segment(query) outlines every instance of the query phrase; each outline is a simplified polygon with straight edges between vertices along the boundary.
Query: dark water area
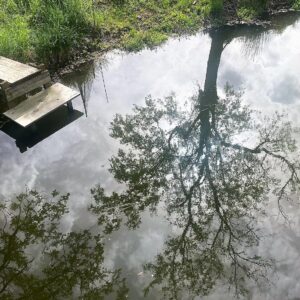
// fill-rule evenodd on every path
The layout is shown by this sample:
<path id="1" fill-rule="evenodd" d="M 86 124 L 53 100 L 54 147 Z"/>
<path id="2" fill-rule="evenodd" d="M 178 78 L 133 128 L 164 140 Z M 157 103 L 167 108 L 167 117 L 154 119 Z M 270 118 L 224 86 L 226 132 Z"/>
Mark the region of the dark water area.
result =
<path id="1" fill-rule="evenodd" d="M 236 292 L 245 287 L 248 291 L 241 299 L 300 299 L 300 232 L 298 180 L 299 143 L 300 107 L 300 19 L 295 13 L 274 17 L 272 28 L 267 29 L 247 26 L 229 27 L 180 39 L 172 39 L 156 51 L 145 50 L 135 54 L 110 52 L 103 61 L 98 61 L 64 78 L 64 83 L 81 91 L 82 99 L 74 100 L 75 114 L 69 115 L 65 109 L 57 111 L 26 132 L 9 123 L 0 130 L 0 197 L 8 200 L 27 189 L 35 189 L 48 195 L 54 190 L 72 194 L 68 200 L 69 213 L 64 216 L 59 227 L 66 232 L 96 227 L 97 219 L 103 214 L 101 226 L 109 232 L 105 237 L 105 266 L 112 269 L 120 269 L 129 289 L 126 299 L 143 299 L 143 289 L 154 280 L 146 299 L 234 299 Z M 107 196 L 99 189 L 93 193 L 99 207 L 92 212 L 86 209 L 94 201 L 90 190 L 100 184 Z M 142 108 L 133 111 L 135 105 Z M 281 120 L 277 114 L 284 114 Z M 120 154 L 119 148 L 126 150 Z M 114 295 L 106 299 L 116 299 Z"/>

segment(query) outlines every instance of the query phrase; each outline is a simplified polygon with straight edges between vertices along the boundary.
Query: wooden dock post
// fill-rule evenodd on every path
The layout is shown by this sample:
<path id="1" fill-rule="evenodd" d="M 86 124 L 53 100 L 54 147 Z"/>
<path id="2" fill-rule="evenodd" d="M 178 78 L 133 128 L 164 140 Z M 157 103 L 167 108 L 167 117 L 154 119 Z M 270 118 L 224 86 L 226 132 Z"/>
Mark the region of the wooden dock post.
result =
<path id="1" fill-rule="evenodd" d="M 68 101 L 67 104 L 68 109 L 70 113 L 74 112 L 73 104 L 72 101 Z"/>

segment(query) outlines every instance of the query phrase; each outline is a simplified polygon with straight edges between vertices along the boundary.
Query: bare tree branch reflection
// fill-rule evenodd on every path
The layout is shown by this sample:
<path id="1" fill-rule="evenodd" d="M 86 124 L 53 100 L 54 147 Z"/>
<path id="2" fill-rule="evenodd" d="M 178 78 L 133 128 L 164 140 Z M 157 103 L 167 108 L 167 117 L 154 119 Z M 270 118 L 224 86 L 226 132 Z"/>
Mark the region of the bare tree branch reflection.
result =
<path id="1" fill-rule="evenodd" d="M 247 280 L 260 281 L 270 263 L 255 253 L 255 247 L 259 243 L 260 235 L 257 223 L 257 216 L 264 213 L 263 207 L 271 191 L 277 195 L 280 210 L 283 212 L 280 201 L 299 189 L 299 164 L 293 155 L 297 151 L 292 134 L 292 127 L 279 113 L 273 118 L 259 119 L 256 113 L 242 103 L 242 93 L 227 85 L 225 89 L 226 95 L 222 99 L 218 98 L 216 84 L 221 55 L 226 45 L 242 32 L 216 32 L 211 33 L 212 41 L 208 62 L 204 89 L 183 105 L 178 104 L 172 95 L 161 101 L 147 97 L 145 107 L 135 106 L 133 114 L 124 116 L 117 115 L 112 124 L 112 136 L 125 145 L 111 160 L 111 172 L 120 183 L 126 184 L 126 190 L 121 193 L 106 194 L 100 186 L 92 190 L 95 202 L 90 209 L 99 216 L 99 224 L 103 225 L 107 233 L 119 228 L 125 217 L 127 226 L 134 229 L 139 225 L 141 212 L 147 209 L 155 213 L 159 203 L 164 202 L 170 224 L 174 226 L 175 233 L 167 240 L 163 252 L 158 255 L 154 262 L 147 264 L 145 268 L 153 273 L 153 280 L 147 288 L 146 293 L 154 286 L 160 286 L 166 299 L 181 299 L 181 291 L 188 291 L 191 296 L 208 295 L 218 282 L 226 281 L 235 288 L 237 295 L 247 292 Z M 282 172 L 286 177 L 285 181 L 281 176 Z"/>

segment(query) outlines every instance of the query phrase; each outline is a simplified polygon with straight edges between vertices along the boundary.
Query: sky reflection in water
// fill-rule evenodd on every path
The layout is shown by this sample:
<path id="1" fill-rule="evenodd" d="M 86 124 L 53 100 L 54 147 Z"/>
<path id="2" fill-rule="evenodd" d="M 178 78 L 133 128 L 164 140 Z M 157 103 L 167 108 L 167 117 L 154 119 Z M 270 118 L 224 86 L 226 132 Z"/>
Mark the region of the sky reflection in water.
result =
<path id="1" fill-rule="evenodd" d="M 207 62 L 211 40 L 208 35 L 200 34 L 187 39 L 169 41 L 166 45 L 155 51 L 146 50 L 138 54 L 121 55 L 117 54 L 109 54 L 104 71 L 110 103 L 106 103 L 100 70 L 96 69 L 96 76 L 91 85 L 91 94 L 88 103 L 88 118 L 81 118 L 21 155 L 12 139 L 0 131 L 0 157 L 1 185 L 0 194 L 8 197 L 24 190 L 25 185 L 44 191 L 56 190 L 72 192 L 71 213 L 65 223 L 66 228 L 72 226 L 86 226 L 94 220 L 86 220 L 81 208 L 85 206 L 90 188 L 98 183 L 111 190 L 116 188 L 115 181 L 107 171 L 108 160 L 118 149 L 118 143 L 108 136 L 110 123 L 116 113 L 124 114 L 130 112 L 133 104 L 143 105 L 145 97 L 149 94 L 154 98 L 168 96 L 172 90 L 181 103 L 197 92 L 197 85 L 204 86 Z M 218 76 L 219 97 L 224 94 L 224 86 L 228 81 L 235 89 L 244 88 L 244 100 L 254 108 L 268 114 L 275 110 L 287 110 L 294 125 L 299 125 L 300 92 L 299 88 L 300 84 L 299 69 L 300 40 L 296 38 L 300 32 L 300 22 L 284 29 L 280 34 L 271 31 L 266 34 L 255 56 L 251 56 L 247 50 L 247 43 L 241 38 L 235 39 L 223 50 Z M 270 206 L 275 216 L 262 221 L 267 233 L 273 233 L 274 237 L 260 244 L 260 251 L 266 255 L 279 261 L 276 273 L 270 275 L 270 279 L 276 285 L 266 289 L 268 296 L 262 294 L 261 299 L 293 299 L 300 295 L 300 263 L 299 224 L 298 217 L 299 208 L 291 208 L 292 228 L 277 223 L 276 204 Z M 137 231 L 129 232 L 123 230 L 115 234 L 109 244 L 108 258 L 112 266 L 123 266 L 133 288 L 132 299 L 140 298 L 139 283 L 142 279 L 135 274 L 141 272 L 141 264 L 152 258 L 161 247 L 166 236 L 171 229 L 160 217 L 152 219 L 146 214 L 142 225 Z M 209 299 L 222 299 L 223 295 L 217 293 Z M 260 299 L 257 291 L 253 289 L 253 299 Z M 81 102 L 77 99 L 76 106 L 79 110 L 83 110 Z"/>

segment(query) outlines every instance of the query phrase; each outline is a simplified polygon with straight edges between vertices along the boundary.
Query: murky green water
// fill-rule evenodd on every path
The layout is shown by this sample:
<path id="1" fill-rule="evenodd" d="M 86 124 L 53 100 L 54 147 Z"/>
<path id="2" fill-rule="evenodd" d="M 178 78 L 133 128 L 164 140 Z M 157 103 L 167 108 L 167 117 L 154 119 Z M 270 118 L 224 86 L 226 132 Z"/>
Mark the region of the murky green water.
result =
<path id="1" fill-rule="evenodd" d="M 290 121 L 293 127 L 299 126 L 300 92 L 300 21 L 294 14 L 275 18 L 273 28 L 269 30 L 250 27 L 232 27 L 179 40 L 174 39 L 155 51 L 146 50 L 136 54 L 109 53 L 105 62 L 97 63 L 65 79 L 67 83 L 81 89 L 85 99 L 85 106 L 79 98 L 74 104 L 77 110 L 86 112 L 87 116 L 74 115 L 73 119 L 68 119 L 69 125 L 64 127 L 65 111 L 59 112 L 45 120 L 30 139 L 9 124 L 0 134 L 0 175 L 1 180 L 0 195 L 7 200 L 29 187 L 49 194 L 53 190 L 72 193 L 69 201 L 70 213 L 62 220 L 64 230 L 94 227 L 97 215 L 91 216 L 86 208 L 91 202 L 90 189 L 99 183 L 108 193 L 118 191 L 124 198 L 111 198 L 101 209 L 108 212 L 104 225 L 125 213 L 134 230 L 130 230 L 124 225 L 106 238 L 106 264 L 113 268 L 122 268 L 129 290 L 128 299 L 142 299 L 143 289 L 153 278 L 168 291 L 164 297 L 159 284 L 150 289 L 148 299 L 201 299 L 206 290 L 210 292 L 204 299 L 231 299 L 234 295 L 234 286 L 229 292 L 226 277 L 236 282 L 245 270 L 253 273 L 259 281 L 259 287 L 246 278 L 246 286 L 250 292 L 244 299 L 298 299 L 300 292 L 299 200 L 296 191 L 287 191 L 294 201 L 282 203 L 289 220 L 289 224 L 280 216 L 277 204 L 277 196 L 268 191 L 287 182 L 294 172 L 282 158 L 297 159 L 297 152 L 289 157 L 290 133 L 300 141 L 299 132 L 272 122 L 270 126 L 258 115 L 272 116 L 275 111 L 286 113 L 282 121 Z M 270 285 L 258 276 L 261 269 L 254 271 L 248 260 L 254 258 L 256 264 L 261 258 L 276 261 L 265 273 Z M 135 113 L 131 119 L 118 119 L 113 127 L 115 139 L 109 135 L 115 114 L 133 114 L 133 105 L 145 106 L 145 99 L 149 94 L 153 100 L 147 108 Z M 110 164 L 109 159 L 118 152 L 120 140 L 132 146 L 133 156 L 120 155 L 120 159 L 112 162 L 112 173 L 108 171 Z M 143 271 L 143 265 L 155 260 L 157 253 L 162 255 L 149 271 Z M 174 93 L 173 101 L 160 105 L 158 100 Z M 260 229 L 258 245 L 249 228 Z M 130 193 L 115 180 L 113 174 L 120 181 L 129 185 Z M 246 104 L 257 113 L 252 114 L 243 108 Z M 149 213 L 148 208 L 156 209 L 156 216 Z M 261 214 L 261 207 L 266 207 L 266 215 Z M 263 138 L 257 141 L 259 129 Z M 139 216 L 142 224 L 135 226 Z M 222 272 L 224 276 L 213 284 Z M 249 268 L 240 267 L 245 263 Z M 269 158 L 269 166 L 264 164 Z M 49 123 L 54 133 L 49 130 Z M 273 182 L 276 177 L 280 182 Z"/>

